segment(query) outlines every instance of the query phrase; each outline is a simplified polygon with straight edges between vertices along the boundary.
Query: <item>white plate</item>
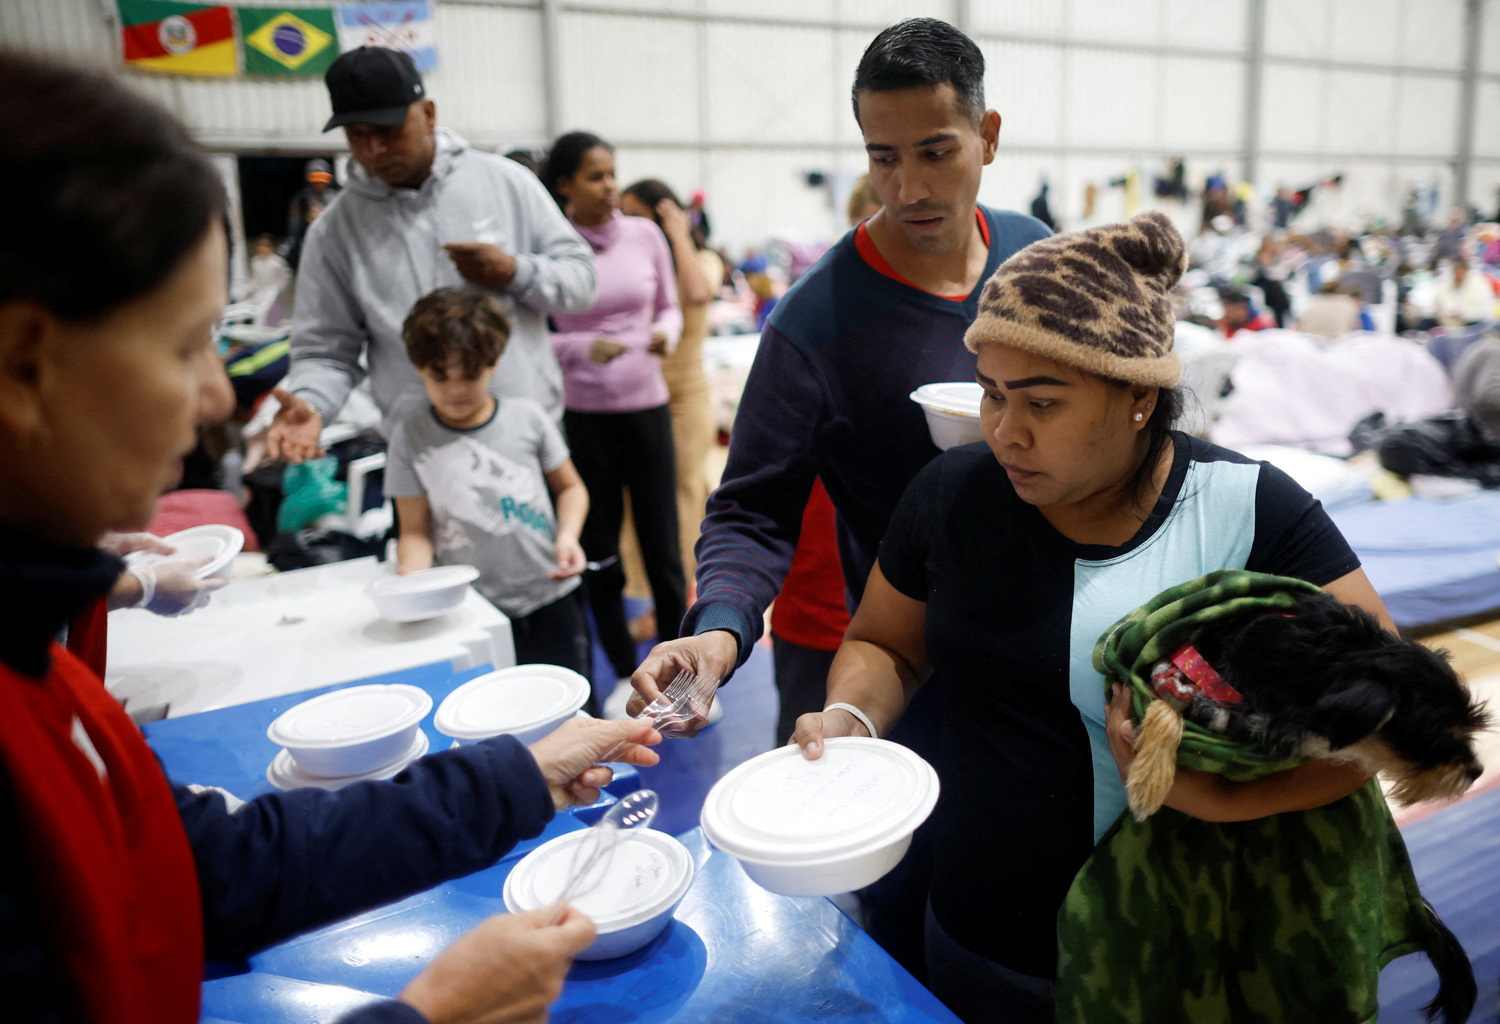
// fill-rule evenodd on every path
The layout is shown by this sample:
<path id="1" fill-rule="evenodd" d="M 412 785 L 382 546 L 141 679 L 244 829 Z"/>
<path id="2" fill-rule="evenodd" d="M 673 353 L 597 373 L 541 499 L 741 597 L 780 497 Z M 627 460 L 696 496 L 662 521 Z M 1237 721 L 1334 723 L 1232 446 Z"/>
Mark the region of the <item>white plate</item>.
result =
<path id="1" fill-rule="evenodd" d="M 210 559 L 194 573 L 199 580 L 220 574 L 240 552 L 244 543 L 244 534 L 237 528 L 221 524 L 206 524 L 183 530 L 160 539 L 175 549 L 171 555 L 145 551 L 132 552 L 125 557 L 129 565 L 147 565 L 169 559 Z"/>
<path id="2" fill-rule="evenodd" d="M 610 853 L 607 868 L 594 887 L 570 902 L 593 920 L 600 931 L 631 926 L 660 912 L 662 908 L 680 899 L 692 877 L 694 866 L 690 853 L 678 841 L 665 833 L 640 827 L 623 835 Z M 527 910 L 551 906 L 570 881 L 576 846 L 593 839 L 586 828 L 550 840 L 521 859 L 507 878 L 504 895 L 508 904 Z"/>
<path id="3" fill-rule="evenodd" d="M 375 580 L 368 587 L 369 593 L 391 597 L 417 595 L 468 584 L 478 578 L 479 572 L 476 567 L 469 565 L 443 565 L 403 575 L 393 575 Z"/>
<path id="4" fill-rule="evenodd" d="M 440 704 L 434 718 L 434 726 L 441 732 L 467 742 L 502 734 L 516 735 L 527 745 L 573 715 L 588 698 L 591 683 L 578 673 L 559 666 L 537 664 L 514 666 L 476 677 L 457 688 Z"/>
<path id="5" fill-rule="evenodd" d="M 595 885 L 570 901 L 571 905 L 594 920 L 599 936 L 576 957 L 580 960 L 603 960 L 625 955 L 646 945 L 667 927 L 694 879 L 694 862 L 687 848 L 668 834 L 642 828 L 630 831 L 619 840 Z M 570 877 L 574 854 L 579 844 L 591 840 L 589 828 L 565 834 L 539 847 L 521 859 L 507 877 L 501 893 L 508 911 L 515 912 L 548 907 L 560 896 Z"/>
<path id="6" fill-rule="evenodd" d="M 284 747 L 321 749 L 350 747 L 400 732 L 420 722 L 432 705 L 432 697 L 419 687 L 406 684 L 367 684 L 332 691 L 299 703 L 281 714 L 267 729 L 268 738 Z"/>
<path id="7" fill-rule="evenodd" d="M 768 862 L 794 863 L 856 854 L 881 847 L 911 832 L 931 813 L 940 790 L 936 773 L 927 762 L 899 743 L 861 737 L 844 737 L 827 741 L 823 758 L 807 761 L 797 746 L 784 746 L 742 763 L 713 786 L 705 799 L 700 822 L 709 841 L 733 855 Z"/>
<path id="8" fill-rule="evenodd" d="M 413 762 L 428 752 L 429 742 L 426 733 L 419 730 L 411 746 L 396 761 L 360 775 L 329 777 L 313 775 L 302 770 L 285 748 L 280 751 L 267 768 L 266 776 L 271 785 L 283 791 L 311 787 L 334 791 L 358 781 L 389 779 L 398 774 Z"/>
<path id="9" fill-rule="evenodd" d="M 466 565 L 434 567 L 404 575 L 393 575 L 374 580 L 366 589 L 382 617 L 392 622 L 405 623 L 432 618 L 458 607 L 463 601 L 469 584 L 479 577 L 476 567 Z"/>
<path id="10" fill-rule="evenodd" d="M 951 414 L 977 418 L 980 414 L 980 405 L 984 389 L 976 382 L 943 382 L 924 385 L 910 394 L 910 399 L 926 408 Z"/>

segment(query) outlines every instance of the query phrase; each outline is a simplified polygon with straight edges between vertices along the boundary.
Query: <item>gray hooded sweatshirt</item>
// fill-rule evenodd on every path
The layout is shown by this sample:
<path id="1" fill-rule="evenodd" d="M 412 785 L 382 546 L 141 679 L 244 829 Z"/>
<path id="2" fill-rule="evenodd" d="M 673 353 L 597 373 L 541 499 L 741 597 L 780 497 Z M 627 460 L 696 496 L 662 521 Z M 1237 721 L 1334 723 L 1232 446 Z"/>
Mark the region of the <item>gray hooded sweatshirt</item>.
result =
<path id="1" fill-rule="evenodd" d="M 309 402 L 329 424 L 367 371 L 385 434 L 426 399 L 422 382 L 405 351 L 400 329 L 414 302 L 438 287 L 465 285 L 442 245 L 447 242 L 478 241 L 494 244 L 517 258 L 513 282 L 496 294 L 511 321 L 511 336 L 490 385 L 493 394 L 529 397 L 560 422 L 563 410 L 561 373 L 548 336 L 547 314 L 587 310 L 596 298 L 596 279 L 590 251 L 533 173 L 505 157 L 474 151 L 457 134 L 438 128 L 434 161 L 429 177 L 417 189 L 389 187 L 351 161 L 351 182 L 309 228 L 297 280 L 288 390 Z"/>

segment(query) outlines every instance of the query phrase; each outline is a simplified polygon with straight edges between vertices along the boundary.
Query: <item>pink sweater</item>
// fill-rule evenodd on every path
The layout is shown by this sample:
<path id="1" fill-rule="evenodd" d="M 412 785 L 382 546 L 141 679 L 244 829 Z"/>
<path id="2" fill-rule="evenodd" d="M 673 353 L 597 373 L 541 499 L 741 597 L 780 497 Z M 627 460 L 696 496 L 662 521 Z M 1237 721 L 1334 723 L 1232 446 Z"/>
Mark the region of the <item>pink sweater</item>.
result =
<path id="1" fill-rule="evenodd" d="M 592 308 L 579 314 L 553 314 L 556 330 L 551 336 L 564 378 L 566 409 L 579 412 L 614 413 L 639 411 L 668 403 L 668 390 L 661 369 L 661 358 L 648 350 L 654 330 L 666 334 L 669 350 L 675 347 L 683 327 L 669 248 L 664 235 L 651 220 L 614 213 L 610 220 L 599 227 L 572 225 L 592 248 L 598 283 L 598 297 Z M 591 361 L 588 355 L 593 341 L 602 336 L 626 347 L 626 351 L 604 365 Z"/>

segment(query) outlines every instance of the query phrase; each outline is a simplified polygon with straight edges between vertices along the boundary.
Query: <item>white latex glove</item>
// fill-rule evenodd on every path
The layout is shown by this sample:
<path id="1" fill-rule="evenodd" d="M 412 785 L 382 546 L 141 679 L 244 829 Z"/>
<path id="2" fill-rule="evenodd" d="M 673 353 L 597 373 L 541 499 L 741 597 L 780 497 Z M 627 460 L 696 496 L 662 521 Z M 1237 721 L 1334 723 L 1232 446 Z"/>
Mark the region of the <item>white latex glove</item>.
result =
<path id="1" fill-rule="evenodd" d="M 213 576 L 201 579 L 196 577 L 195 572 L 208 562 L 204 559 L 165 559 L 147 564 L 129 566 L 125 572 L 136 577 L 141 587 L 141 598 L 130 607 L 142 608 L 162 616 L 177 616 L 189 613 L 207 604 L 211 594 L 228 583 L 228 576 Z"/>
<path id="2" fill-rule="evenodd" d="M 122 533 L 110 532 L 104 535 L 98 545 L 102 550 L 120 557 L 136 551 L 144 551 L 161 554 L 171 554 L 176 550 L 155 535 L 147 532 Z"/>

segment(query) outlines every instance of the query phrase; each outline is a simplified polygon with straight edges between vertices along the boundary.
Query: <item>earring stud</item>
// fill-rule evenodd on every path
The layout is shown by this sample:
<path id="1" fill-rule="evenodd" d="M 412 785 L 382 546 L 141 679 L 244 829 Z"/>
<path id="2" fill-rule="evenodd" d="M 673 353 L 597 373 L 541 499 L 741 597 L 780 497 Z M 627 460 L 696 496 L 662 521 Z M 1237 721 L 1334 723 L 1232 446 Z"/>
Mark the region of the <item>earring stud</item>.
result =
<path id="1" fill-rule="evenodd" d="M 1142 412 L 1136 412 L 1133 417 L 1134 422 L 1141 422 L 1144 417 Z"/>

